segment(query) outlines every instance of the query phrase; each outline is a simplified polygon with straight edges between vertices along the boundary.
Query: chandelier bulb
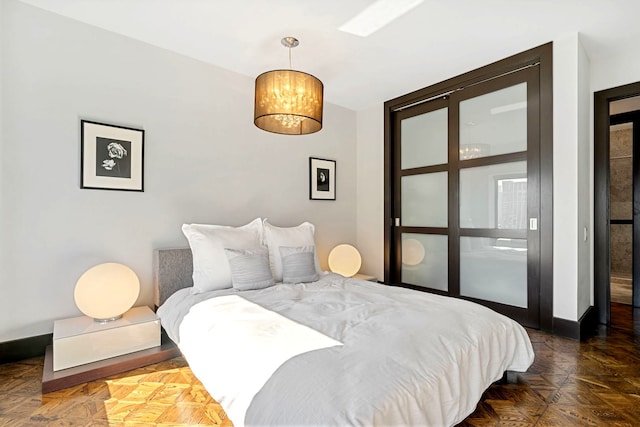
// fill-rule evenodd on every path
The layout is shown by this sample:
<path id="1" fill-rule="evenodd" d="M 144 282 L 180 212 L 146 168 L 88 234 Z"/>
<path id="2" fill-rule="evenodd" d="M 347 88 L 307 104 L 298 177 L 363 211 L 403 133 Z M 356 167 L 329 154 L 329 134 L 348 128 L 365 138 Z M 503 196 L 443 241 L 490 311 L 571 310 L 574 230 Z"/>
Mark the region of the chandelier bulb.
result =
<path id="1" fill-rule="evenodd" d="M 299 44 L 299 40 L 294 37 L 289 36 L 281 39 L 281 44 L 286 47 L 289 48 L 293 48 L 298 46 Z"/>

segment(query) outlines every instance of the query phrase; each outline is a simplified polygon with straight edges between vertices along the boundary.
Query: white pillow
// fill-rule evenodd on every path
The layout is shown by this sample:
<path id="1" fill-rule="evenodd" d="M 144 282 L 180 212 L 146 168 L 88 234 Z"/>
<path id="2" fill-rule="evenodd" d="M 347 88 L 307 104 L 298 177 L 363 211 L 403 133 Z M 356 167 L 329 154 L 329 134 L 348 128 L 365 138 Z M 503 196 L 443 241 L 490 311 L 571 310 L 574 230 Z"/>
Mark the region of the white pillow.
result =
<path id="1" fill-rule="evenodd" d="M 183 224 L 182 230 L 188 241 L 192 251 L 193 259 L 193 272 L 194 292 L 199 293 L 214 290 L 224 289 L 233 287 L 229 262 L 224 250 L 225 248 L 234 249 L 246 249 L 259 247 L 261 243 L 262 229 L 262 220 L 258 218 L 248 224 L 240 227 L 235 227 L 216 225 L 194 224 Z"/>
<path id="2" fill-rule="evenodd" d="M 263 229 L 265 242 L 269 249 L 269 259 L 273 277 L 276 282 L 282 282 L 283 276 L 283 269 L 282 256 L 279 249 L 281 247 L 311 247 L 315 248 L 314 235 L 315 228 L 313 224 L 305 222 L 295 227 L 290 227 L 284 228 L 270 225 L 265 218 L 263 225 Z M 322 273 L 316 254 L 318 252 L 314 250 L 314 255 L 313 255 L 316 272 Z"/>

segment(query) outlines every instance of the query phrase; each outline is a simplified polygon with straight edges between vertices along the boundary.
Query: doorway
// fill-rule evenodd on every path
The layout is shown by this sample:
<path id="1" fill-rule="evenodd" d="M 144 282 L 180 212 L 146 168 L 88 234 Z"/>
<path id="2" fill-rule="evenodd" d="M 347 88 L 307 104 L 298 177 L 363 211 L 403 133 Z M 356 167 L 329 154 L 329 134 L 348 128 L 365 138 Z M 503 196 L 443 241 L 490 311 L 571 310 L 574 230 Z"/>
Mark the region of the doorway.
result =
<path id="1" fill-rule="evenodd" d="M 640 190 L 640 178 L 638 158 L 640 154 L 638 149 L 640 122 L 640 96 L 610 103 L 610 126 L 609 141 L 610 151 L 610 261 L 611 265 L 610 282 L 610 299 L 612 303 L 634 305 L 634 293 L 639 300 L 637 287 L 640 283 L 640 266 L 637 257 L 640 252 L 640 240 L 636 235 L 640 230 L 640 209 L 634 209 L 634 206 L 640 206 L 640 195 L 634 190 Z"/>
<path id="2" fill-rule="evenodd" d="M 640 82 L 594 93 L 594 100 L 594 300 L 600 323 L 610 325 L 612 318 L 612 305 L 628 302 L 634 307 L 640 308 L 640 151 L 639 146 L 640 134 Z"/>

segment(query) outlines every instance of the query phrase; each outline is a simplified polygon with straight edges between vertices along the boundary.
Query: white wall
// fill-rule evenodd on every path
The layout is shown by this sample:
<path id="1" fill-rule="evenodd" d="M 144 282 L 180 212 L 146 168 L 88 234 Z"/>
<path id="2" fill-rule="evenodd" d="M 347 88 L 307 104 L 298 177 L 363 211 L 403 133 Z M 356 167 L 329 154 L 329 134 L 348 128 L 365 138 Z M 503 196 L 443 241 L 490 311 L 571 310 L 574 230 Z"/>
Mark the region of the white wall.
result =
<path id="1" fill-rule="evenodd" d="M 4 48 L 6 37 L 6 26 L 3 19 L 4 15 L 4 2 L 0 0 L 0 28 L 0 225 L 3 221 L 3 167 L 4 163 L 3 156 L 4 134 L 3 125 L 4 115 L 3 115 L 5 99 L 3 90 L 4 86 L 3 57 Z M 3 226 L 0 226 L 0 277 L 3 277 L 4 264 L 2 260 L 4 259 L 4 246 L 2 243 L 4 240 Z M 0 293 L 0 299 L 3 297 Z"/>
<path id="2" fill-rule="evenodd" d="M 382 281 L 384 277 L 384 137 L 384 109 L 382 103 L 358 112 L 357 117 L 357 246 L 362 256 L 363 261 L 361 272 L 374 276 Z"/>
<path id="3" fill-rule="evenodd" d="M 591 112 L 590 108 L 592 96 L 590 89 L 590 60 L 578 37 L 578 44 L 578 168 L 578 242 L 578 293 L 577 320 L 581 317 L 593 303 L 593 255 L 593 227 L 592 176 L 593 167 L 591 161 L 592 146 L 590 139 L 590 120 Z"/>
<path id="4" fill-rule="evenodd" d="M 620 86 L 640 81 L 640 56 L 635 51 L 631 52 L 612 52 L 611 56 L 606 57 L 591 61 L 591 91 L 595 92 Z"/>
<path id="5" fill-rule="evenodd" d="M 153 248 L 188 245 L 180 230 L 181 223 L 193 222 L 241 225 L 259 216 L 269 218 L 274 225 L 295 225 L 307 219 L 316 224 L 316 238 L 321 264 L 326 267 L 326 257 L 331 247 L 342 242 L 356 243 L 356 112 L 326 104 L 323 130 L 317 134 L 299 137 L 274 135 L 261 131 L 252 124 L 253 104 L 253 78 L 230 72 L 11 0 L 3 1 L 2 44 L 3 121 L 0 171 L 2 251 L 0 285 L 0 342 L 51 332 L 54 319 L 80 315 L 72 299 L 76 279 L 90 266 L 112 260 L 130 265 L 141 278 L 142 289 L 138 304 L 152 304 L 152 252 Z M 80 118 L 145 129 L 144 193 L 80 189 Z M 308 201 L 308 158 L 312 156 L 337 160 L 337 201 Z"/>
<path id="6" fill-rule="evenodd" d="M 554 296 L 554 317 L 577 321 L 592 303 L 593 283 L 592 270 L 591 227 L 593 213 L 591 193 L 591 164 L 590 160 L 592 148 L 589 141 L 589 110 L 591 95 L 589 91 L 589 75 L 590 61 L 580 42 L 580 35 L 576 32 L 559 37 L 553 41 L 554 135 L 553 153 L 554 157 L 553 173 L 554 211 Z M 583 238 L 586 227 L 587 239 Z"/>

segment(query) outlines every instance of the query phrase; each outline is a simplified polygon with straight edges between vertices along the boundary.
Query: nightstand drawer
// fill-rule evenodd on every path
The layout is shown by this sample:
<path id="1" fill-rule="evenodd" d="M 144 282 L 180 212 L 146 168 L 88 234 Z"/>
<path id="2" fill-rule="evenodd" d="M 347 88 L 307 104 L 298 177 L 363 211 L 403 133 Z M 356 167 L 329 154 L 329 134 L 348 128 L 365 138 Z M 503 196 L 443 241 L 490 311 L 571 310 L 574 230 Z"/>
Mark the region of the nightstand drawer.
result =
<path id="1" fill-rule="evenodd" d="M 158 346 L 161 342 L 161 329 L 159 319 L 147 306 L 132 308 L 120 319 L 106 323 L 99 323 L 88 317 L 84 316 L 56 321 L 54 323 L 53 350 L 53 370 L 56 371 L 113 357 Z"/>

